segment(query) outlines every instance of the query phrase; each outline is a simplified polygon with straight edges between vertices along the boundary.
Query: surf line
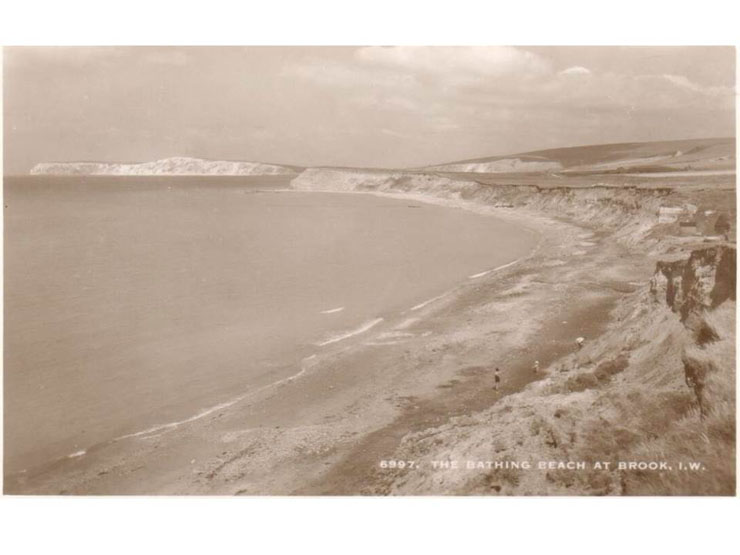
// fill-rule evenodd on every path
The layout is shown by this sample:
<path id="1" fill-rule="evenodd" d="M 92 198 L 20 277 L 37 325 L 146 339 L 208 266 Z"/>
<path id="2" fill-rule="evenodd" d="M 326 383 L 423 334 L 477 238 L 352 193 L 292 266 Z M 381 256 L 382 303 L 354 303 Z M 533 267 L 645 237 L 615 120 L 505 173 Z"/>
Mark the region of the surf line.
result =
<path id="1" fill-rule="evenodd" d="M 468 279 L 474 279 L 482 277 L 486 275 L 509 267 L 531 256 L 531 254 L 520 258 L 511 262 L 495 268 L 478 273 L 468 276 Z M 417 311 L 434 302 L 442 299 L 450 294 L 450 291 L 442 294 L 414 306 L 409 309 L 409 311 Z"/>
<path id="2" fill-rule="evenodd" d="M 504 265 L 488 270 L 475 274 L 468 276 L 469 279 L 475 279 L 500 270 L 504 269 L 513 265 L 527 257 L 523 257 L 518 259 Z"/>
<path id="3" fill-rule="evenodd" d="M 339 307 L 331 309 L 320 311 L 321 314 L 330 314 L 337 313 L 342 311 L 346 308 L 342 306 L 343 307 Z"/>
<path id="4" fill-rule="evenodd" d="M 188 418 L 181 420 L 153 426 L 144 430 L 116 437 L 112 439 L 96 445 L 92 447 L 95 447 L 112 444 L 127 439 L 154 437 L 171 430 L 175 429 L 183 424 L 191 423 L 207 416 L 215 412 L 232 406 L 255 394 L 270 388 L 294 381 L 303 375 L 309 369 L 313 366 L 318 363 L 317 355 L 314 354 L 305 358 L 301 361 L 301 370 L 294 374 L 285 378 L 265 385 L 257 389 L 241 395 L 226 402 L 207 408 Z M 74 452 L 66 456 L 67 459 L 73 459 L 85 456 L 90 448 Z"/>
<path id="5" fill-rule="evenodd" d="M 322 342 L 315 344 L 320 347 L 321 347 L 338 342 L 343 340 L 365 332 L 369 330 L 384 320 L 381 318 L 377 318 L 366 322 L 356 329 L 334 336 Z"/>
<path id="6" fill-rule="evenodd" d="M 438 296 L 430 299 L 419 304 L 411 308 L 410 311 L 415 311 L 420 309 L 426 306 L 431 303 L 441 299 L 448 295 L 448 293 L 444 293 L 444 294 Z"/>
<path id="7" fill-rule="evenodd" d="M 301 367 L 300 371 L 292 375 L 243 394 L 223 403 L 207 408 L 190 417 L 185 419 L 164 424 L 156 425 L 141 431 L 124 435 L 113 439 L 110 443 L 118 442 L 125 439 L 150 436 L 174 429 L 181 425 L 193 422 L 203 418 L 217 411 L 228 408 L 238 403 L 251 396 L 267 389 L 291 382 L 299 378 L 309 369 L 317 363 L 317 355 L 314 354 L 301 360 Z"/>

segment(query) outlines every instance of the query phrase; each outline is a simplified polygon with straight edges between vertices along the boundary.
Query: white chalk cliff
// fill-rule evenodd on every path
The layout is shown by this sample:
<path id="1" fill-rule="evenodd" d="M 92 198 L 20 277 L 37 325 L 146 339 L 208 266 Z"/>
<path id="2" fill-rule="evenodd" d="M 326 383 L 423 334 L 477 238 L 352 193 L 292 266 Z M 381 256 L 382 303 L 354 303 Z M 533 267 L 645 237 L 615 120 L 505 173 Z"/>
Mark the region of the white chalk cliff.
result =
<path id="1" fill-rule="evenodd" d="M 58 162 L 40 163 L 33 167 L 30 173 L 36 175 L 100 175 L 125 176 L 189 175 L 253 176 L 258 175 L 287 175 L 296 174 L 297 170 L 293 167 L 254 162 L 232 161 L 215 161 L 184 157 L 172 157 L 151 162 L 139 163 L 67 162 Z"/>

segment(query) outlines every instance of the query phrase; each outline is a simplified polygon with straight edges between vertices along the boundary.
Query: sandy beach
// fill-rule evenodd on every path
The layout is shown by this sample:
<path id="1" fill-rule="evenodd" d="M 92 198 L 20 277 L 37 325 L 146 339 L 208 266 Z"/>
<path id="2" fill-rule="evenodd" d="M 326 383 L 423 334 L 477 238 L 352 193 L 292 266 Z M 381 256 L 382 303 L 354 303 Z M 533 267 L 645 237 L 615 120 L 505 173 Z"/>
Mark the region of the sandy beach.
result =
<path id="1" fill-rule="evenodd" d="M 393 321 L 376 322 L 357 336 L 325 345 L 318 356 L 307 358 L 292 376 L 176 426 L 160 426 L 52 464 L 33 474 L 25 473 L 6 481 L 6 492 L 69 494 L 337 494 L 382 493 L 383 475 L 379 462 L 392 457 L 404 436 L 488 406 L 542 377 L 531 370 L 536 359 L 542 368 L 572 350 L 575 336 L 596 337 L 604 328 L 615 302 L 649 277 L 651 265 L 634 257 L 594 229 L 551 219 L 532 211 L 497 208 L 454 199 L 440 199 L 419 193 L 373 193 L 490 213 L 540 234 L 539 246 L 523 259 L 472 276 L 448 293 L 412 307 Z M 500 392 L 493 391 L 493 368 L 500 367 L 504 377 Z"/>

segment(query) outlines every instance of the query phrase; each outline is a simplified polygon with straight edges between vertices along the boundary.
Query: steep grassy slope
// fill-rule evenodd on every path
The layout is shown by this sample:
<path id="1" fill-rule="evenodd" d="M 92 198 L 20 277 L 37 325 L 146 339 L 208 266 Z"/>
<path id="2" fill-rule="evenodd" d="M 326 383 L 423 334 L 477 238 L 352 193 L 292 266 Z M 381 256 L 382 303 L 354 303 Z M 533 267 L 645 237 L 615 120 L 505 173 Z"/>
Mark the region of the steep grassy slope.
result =
<path id="1" fill-rule="evenodd" d="M 610 186 L 570 187 L 564 184 L 559 187 L 540 187 L 536 185 L 511 185 L 487 184 L 463 177 L 447 177 L 429 173 L 411 173 L 313 168 L 305 171 L 291 182 L 291 187 L 302 190 L 373 192 L 420 195 L 456 202 L 460 201 L 487 207 L 529 210 L 586 224 L 596 225 L 601 229 L 613 233 L 616 240 L 640 245 L 646 250 L 657 243 L 666 235 L 679 233 L 678 222 L 659 224 L 660 207 L 675 207 L 685 211 L 727 210 L 734 223 L 734 202 L 727 202 L 735 193 L 731 191 L 717 191 L 712 187 L 685 192 L 667 187 L 642 188 Z"/>
<path id="2" fill-rule="evenodd" d="M 494 156 L 460 161 L 425 167 L 426 170 L 449 172 L 483 172 L 487 173 L 504 172 L 552 171 L 608 171 L 621 169 L 632 171 L 664 169 L 668 171 L 691 169 L 735 169 L 735 138 L 704 139 L 598 145 L 552 149 L 502 156 Z"/>
<path id="3" fill-rule="evenodd" d="M 547 377 L 480 413 L 450 420 L 447 424 L 406 436 L 395 458 L 422 461 L 420 472 L 387 475 L 384 492 L 398 494 L 424 493 L 453 494 L 568 495 L 735 495 L 735 354 L 734 293 L 716 308 L 695 306 L 692 327 L 684 326 L 658 291 L 652 292 L 642 289 L 615 310 L 613 324 L 605 334 L 546 369 Z M 460 461 L 490 461 L 491 467 L 478 472 L 430 471 L 426 462 L 453 458 Z M 727 285 L 722 278 L 699 285 L 707 299 Z M 583 469 L 538 468 L 539 462 L 583 462 Z M 655 468 L 629 468 L 629 463 L 655 464 Z M 711 262 L 704 269 L 706 274 L 720 275 L 710 268 Z M 687 290 L 698 287 L 696 282 L 682 284 Z"/>
<path id="4" fill-rule="evenodd" d="M 472 180 L 420 173 L 343 171 L 318 169 L 306 171 L 291 182 L 298 189 L 373 192 L 410 195 L 496 209 L 500 212 L 539 214 L 586 226 L 640 255 L 658 260 L 652 280 L 624 297 L 612 313 L 612 322 L 605 333 L 544 369 L 546 377 L 483 411 L 451 419 L 443 425 L 408 434 L 390 459 L 420 461 L 418 472 L 386 472 L 375 492 L 398 494 L 585 494 L 732 495 L 735 491 L 735 247 L 710 229 L 685 237 L 678 223 L 661 221 L 661 208 L 677 208 L 680 215 L 734 207 L 734 190 L 694 187 L 690 189 L 621 187 L 540 187 L 532 185 L 487 185 Z M 474 472 L 432 468 L 432 460 L 489 461 L 494 467 Z M 584 469 L 536 469 L 542 461 L 582 461 Z M 656 469 L 640 468 L 639 464 L 656 463 Z M 638 467 L 619 469 L 619 464 L 635 463 Z M 531 468 L 512 467 L 511 463 L 530 464 Z M 581 247 L 574 243 L 573 254 Z"/>

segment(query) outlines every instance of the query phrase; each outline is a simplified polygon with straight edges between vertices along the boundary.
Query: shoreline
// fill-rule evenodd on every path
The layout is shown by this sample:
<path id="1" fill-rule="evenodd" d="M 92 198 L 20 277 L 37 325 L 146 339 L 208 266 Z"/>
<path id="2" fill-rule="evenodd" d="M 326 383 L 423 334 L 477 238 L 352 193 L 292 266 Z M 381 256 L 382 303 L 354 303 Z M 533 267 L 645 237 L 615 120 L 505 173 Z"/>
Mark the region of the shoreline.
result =
<path id="1" fill-rule="evenodd" d="M 494 215 L 538 235 L 540 241 L 527 256 L 466 279 L 447 292 L 423 301 L 389 319 L 379 328 L 316 354 L 309 367 L 301 370 L 301 379 L 287 381 L 162 435 L 140 436 L 83 457 L 61 461 L 44 476 L 25 476 L 6 487 L 6 493 L 49 494 L 177 494 L 215 495 L 368 494 L 404 493 L 389 489 L 386 476 L 378 473 L 377 457 L 389 457 L 411 437 L 476 411 L 496 407 L 504 399 L 539 381 L 530 374 L 534 355 L 543 362 L 542 368 L 572 351 L 574 338 L 585 335 L 589 341 L 609 327 L 616 303 L 648 281 L 656 262 L 644 250 L 620 243 L 602 222 L 584 223 L 525 207 L 513 208 L 418 193 L 375 191 L 317 191 L 325 192 L 361 193 L 459 208 Z M 490 396 L 490 365 L 504 364 L 509 377 L 500 397 Z M 584 322 L 597 324 L 586 333 Z"/>
<path id="2" fill-rule="evenodd" d="M 315 353 L 301 359 L 299 371 L 211 406 L 207 406 L 188 416 L 174 421 L 154 424 L 148 427 L 93 444 L 79 448 L 72 452 L 5 475 L 5 483 L 25 482 L 29 477 L 50 472 L 66 463 L 82 461 L 89 456 L 126 441 L 158 436 L 172 432 L 183 426 L 195 423 L 216 413 L 231 409 L 251 398 L 296 380 L 303 376 L 309 368 L 315 365 L 320 353 Z M 441 294 L 406 309 L 388 318 L 378 318 L 365 322 L 350 330 L 338 331 L 328 339 L 315 343 L 315 347 L 344 350 L 353 348 L 353 344 L 378 324 L 387 324 L 412 311 L 418 311 L 440 300 L 454 296 L 456 292 L 465 287 L 472 276 L 468 276 Z M 495 217 L 512 222 L 511 218 L 502 218 L 497 211 L 477 210 L 472 203 L 460 205 L 445 202 L 414 194 L 413 201 L 445 208 L 455 208 Z M 515 260 L 479 273 L 476 277 L 481 277 L 515 265 L 533 256 L 539 247 L 539 242 L 528 254 Z M 382 193 L 369 192 L 370 195 L 400 200 L 409 200 L 411 197 Z M 292 189 L 271 189 L 264 192 L 298 192 L 339 193 L 335 191 L 303 191 Z M 326 314 L 342 311 L 344 307 L 321 311 Z M 380 341 L 375 344 L 380 346 L 394 344 Z M 400 329 L 402 325 L 396 322 L 395 328 Z M 530 232 L 533 229 L 517 226 Z"/>
<path id="3" fill-rule="evenodd" d="M 426 360 L 406 375 L 403 363 L 390 376 L 378 374 L 376 359 L 395 365 L 405 357 L 402 350 L 412 342 L 414 355 L 419 356 L 440 342 L 440 329 L 436 324 L 440 313 L 451 312 L 443 321 L 447 333 L 455 333 L 467 308 L 480 308 L 482 299 L 464 300 L 482 287 L 494 290 L 487 301 L 497 304 L 496 284 L 500 281 L 519 287 L 518 274 L 541 253 L 543 245 L 557 243 L 566 236 L 574 238 L 584 233 L 584 229 L 545 218 L 506 213 L 507 220 L 517 219 L 519 224 L 540 236 L 540 241 L 527 256 L 488 271 L 478 279 L 467 279 L 446 293 L 412 307 L 418 319 L 403 328 L 412 338 L 388 344 L 373 345 L 359 341 L 340 344 L 317 356 L 309 368 L 300 370 L 301 380 L 287 378 L 226 404 L 219 405 L 187 420 L 184 426 L 162 425 L 88 451 L 85 456 L 58 461 L 41 475 L 14 477 L 6 481 L 6 493 L 225 493 L 224 484 L 195 487 L 187 460 L 211 466 L 223 464 L 218 452 L 223 436 L 236 433 L 236 444 L 252 436 L 273 436 L 264 447 L 262 468 L 274 468 L 276 460 L 293 457 L 297 439 L 276 431 L 287 429 L 296 432 L 307 427 L 326 428 L 325 421 L 337 423 L 347 406 L 358 407 L 354 424 L 351 420 L 323 429 L 324 449 L 333 454 L 328 460 L 314 461 L 312 479 L 297 476 L 285 469 L 258 487 L 239 488 L 231 493 L 267 494 L 312 491 L 309 484 L 318 482 L 328 467 L 342 468 L 357 442 L 392 425 L 399 418 L 403 421 L 403 401 L 398 405 L 399 395 L 392 395 L 401 382 L 411 397 L 435 396 L 442 384 L 458 379 L 458 369 L 443 363 L 433 380 L 429 380 L 428 371 L 438 366 L 436 360 Z M 165 452 L 170 462 L 149 477 L 139 476 L 132 484 L 131 474 L 154 463 Z M 380 383 L 367 383 L 367 377 L 347 380 L 345 368 L 362 367 Z M 343 408 L 339 413 L 320 399 L 320 391 L 340 397 Z M 283 396 L 288 387 L 302 399 L 312 399 L 306 405 L 297 407 Z M 467 208 L 473 203 L 449 203 L 442 198 L 430 204 L 456 205 L 459 209 Z M 482 354 L 475 345 L 475 356 L 464 356 L 465 364 L 477 362 Z M 243 413 L 275 415 L 247 419 L 249 424 L 245 429 Z M 214 474 L 209 483 L 223 471 L 196 471 L 196 477 Z M 474 211 L 499 214 L 502 210 L 483 206 Z M 545 229 L 557 231 L 558 241 L 544 235 Z M 484 340 L 480 333 L 472 333 L 471 344 Z M 250 462 L 239 457 L 227 464 L 232 467 L 237 461 L 248 466 Z M 296 471 L 306 470 L 299 457 L 295 462 Z M 113 468 L 122 472 L 113 480 Z M 514 345 L 521 346 L 521 338 L 514 338 Z M 424 201 L 417 195 L 413 195 L 414 201 Z M 381 192 L 380 196 L 396 197 Z"/>

